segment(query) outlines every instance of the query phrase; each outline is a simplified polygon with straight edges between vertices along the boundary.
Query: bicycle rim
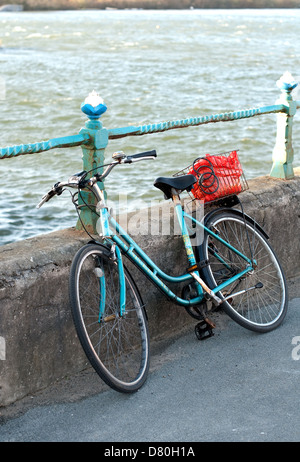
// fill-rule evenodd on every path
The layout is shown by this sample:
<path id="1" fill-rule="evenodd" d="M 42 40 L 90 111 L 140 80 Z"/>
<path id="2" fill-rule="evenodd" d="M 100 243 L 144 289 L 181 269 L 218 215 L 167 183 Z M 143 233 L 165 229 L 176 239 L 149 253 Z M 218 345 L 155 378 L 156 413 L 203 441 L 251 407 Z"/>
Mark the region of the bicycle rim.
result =
<path id="1" fill-rule="evenodd" d="M 265 238 L 259 231 L 254 224 L 231 212 L 220 212 L 212 216 L 205 225 L 234 247 L 249 258 L 253 258 L 256 264 L 254 270 L 231 284 L 218 294 L 222 298 L 233 296 L 221 305 L 229 316 L 244 327 L 257 332 L 267 332 L 276 328 L 281 324 L 285 316 L 287 308 L 287 288 L 285 278 L 279 262 L 273 250 Z M 208 266 L 202 269 L 208 283 L 213 288 L 247 268 L 247 262 L 213 237 L 206 234 L 201 250 L 201 258 L 208 260 Z M 233 297 L 235 293 L 245 290 L 242 294 Z"/>
<path id="2" fill-rule="evenodd" d="M 121 392 L 134 392 L 142 386 L 146 379 L 149 367 L 149 339 L 147 321 L 141 298 L 132 278 L 126 268 L 124 268 L 126 284 L 126 306 L 124 315 L 120 317 L 120 287 L 117 263 L 110 256 L 109 250 L 98 245 L 89 244 L 78 253 L 72 265 L 70 279 L 70 298 L 74 321 L 78 336 L 85 352 L 92 365 L 101 378 L 112 388 Z"/>

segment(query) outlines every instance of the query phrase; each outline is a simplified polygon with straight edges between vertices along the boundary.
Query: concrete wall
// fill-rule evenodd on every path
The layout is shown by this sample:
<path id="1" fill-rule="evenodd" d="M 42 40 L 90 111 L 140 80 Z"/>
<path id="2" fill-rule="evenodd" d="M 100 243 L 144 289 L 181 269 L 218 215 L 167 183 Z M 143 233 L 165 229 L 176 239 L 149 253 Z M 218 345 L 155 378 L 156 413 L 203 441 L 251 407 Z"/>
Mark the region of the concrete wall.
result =
<path id="1" fill-rule="evenodd" d="M 76 250 L 89 240 L 85 235 L 73 229 L 68 229 L 0 247 L 0 406 L 6 405 L 48 386 L 63 377 L 70 376 L 86 367 L 87 363 L 76 336 L 72 322 L 68 299 L 68 278 L 70 264 Z M 300 168 L 297 168 L 295 179 L 286 181 L 262 177 L 249 181 L 250 189 L 242 195 L 245 212 L 256 218 L 271 236 L 271 242 L 281 261 L 288 279 L 300 274 L 300 253 L 299 232 L 300 210 Z M 138 276 L 138 284 L 145 302 L 148 314 L 151 339 L 177 332 L 190 322 L 192 327 L 196 322 L 190 318 L 184 309 L 176 306 L 169 302 L 142 276 Z M 185 257 L 179 237 L 141 235 L 137 240 L 159 266 L 168 272 L 176 274 L 179 265 Z M 168 216 L 169 202 L 166 202 L 164 211 Z M 148 228 L 149 217 L 141 221 Z"/>

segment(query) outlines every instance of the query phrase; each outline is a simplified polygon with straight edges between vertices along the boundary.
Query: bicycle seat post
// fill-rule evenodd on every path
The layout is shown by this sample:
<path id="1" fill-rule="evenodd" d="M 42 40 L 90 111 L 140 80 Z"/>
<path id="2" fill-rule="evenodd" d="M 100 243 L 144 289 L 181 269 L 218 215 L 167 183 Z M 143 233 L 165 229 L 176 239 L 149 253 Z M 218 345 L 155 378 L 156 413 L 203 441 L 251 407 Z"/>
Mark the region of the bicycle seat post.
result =
<path id="1" fill-rule="evenodd" d="M 171 195 L 174 205 L 176 214 L 179 224 L 186 252 L 187 258 L 188 258 L 189 266 L 192 267 L 196 265 L 196 261 L 191 242 L 187 226 L 184 218 L 184 214 L 179 195 L 179 191 L 173 188 L 171 190 Z"/>
<path id="2" fill-rule="evenodd" d="M 180 200 L 180 198 L 178 190 L 177 190 L 173 188 L 171 190 L 171 194 L 172 200 L 174 204 L 174 206 L 179 205 L 181 205 Z"/>

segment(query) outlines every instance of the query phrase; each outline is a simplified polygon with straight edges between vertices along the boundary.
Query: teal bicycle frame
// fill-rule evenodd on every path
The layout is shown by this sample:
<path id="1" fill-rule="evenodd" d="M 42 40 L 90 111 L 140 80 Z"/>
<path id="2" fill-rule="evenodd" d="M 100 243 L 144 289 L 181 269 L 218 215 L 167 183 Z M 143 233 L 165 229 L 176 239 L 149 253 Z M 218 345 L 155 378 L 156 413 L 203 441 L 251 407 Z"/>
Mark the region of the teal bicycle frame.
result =
<path id="1" fill-rule="evenodd" d="M 205 291 L 199 281 L 202 281 L 205 288 L 205 283 L 201 279 L 197 270 L 194 272 L 197 279 L 188 271 L 184 274 L 179 276 L 172 276 L 167 274 L 159 268 L 109 213 L 107 207 L 102 205 L 100 209 L 100 217 L 103 237 L 106 242 L 112 245 L 114 249 L 119 271 L 120 291 L 120 315 L 124 314 L 126 293 L 125 288 L 125 278 L 122 259 L 122 253 L 126 255 L 140 270 L 143 273 L 171 300 L 184 307 L 188 307 L 200 304 L 203 300 Z M 196 219 L 184 211 L 180 203 L 175 204 L 175 210 L 180 228 L 190 268 L 197 264 L 186 223 L 186 217 L 190 220 L 197 226 L 204 229 L 205 232 L 213 236 L 233 252 L 241 257 L 248 265 L 243 271 L 237 274 L 210 291 L 215 294 L 222 290 L 246 274 L 254 269 L 252 261 Z M 189 300 L 184 299 L 176 295 L 164 282 L 178 283 L 190 282 L 195 281 L 197 289 L 197 296 Z M 224 263 L 220 256 L 216 255 L 218 259 Z M 105 203 L 102 196 L 101 204 Z"/>

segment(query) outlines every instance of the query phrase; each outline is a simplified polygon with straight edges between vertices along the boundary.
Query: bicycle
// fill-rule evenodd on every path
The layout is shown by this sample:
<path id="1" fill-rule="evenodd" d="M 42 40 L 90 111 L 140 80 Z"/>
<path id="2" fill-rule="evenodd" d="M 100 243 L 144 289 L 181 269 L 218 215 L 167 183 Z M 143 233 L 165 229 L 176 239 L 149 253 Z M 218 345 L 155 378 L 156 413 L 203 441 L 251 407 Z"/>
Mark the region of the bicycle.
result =
<path id="1" fill-rule="evenodd" d="M 129 393 L 137 391 L 145 382 L 149 371 L 149 332 L 145 307 L 135 281 L 124 263 L 125 258 L 132 262 L 155 286 L 176 304 L 185 308 L 190 315 L 199 321 L 195 329 L 198 339 L 204 339 L 213 335 L 214 324 L 207 316 L 206 305 L 209 300 L 215 309 L 222 308 L 232 319 L 245 328 L 258 332 L 268 332 L 278 327 L 286 315 L 288 300 L 286 280 L 277 257 L 268 242 L 268 236 L 259 224 L 244 212 L 222 202 L 200 221 L 184 210 L 180 200 L 180 194 L 200 184 L 200 177 L 212 186 L 212 177 L 216 176 L 211 168 L 198 176 L 183 173 L 172 177 L 159 177 L 153 184 L 164 193 L 165 198 L 173 201 L 187 257 L 188 268 L 184 265 L 183 275 L 170 276 L 157 266 L 120 225 L 110 213 L 106 204 L 105 194 L 97 182 L 102 182 L 116 166 L 156 158 L 156 150 L 127 156 L 121 151 L 113 154 L 113 160 L 88 172 L 83 171 L 74 175 L 64 182 L 56 183 L 37 206 L 39 208 L 50 199 L 68 189 L 80 218 L 78 199 L 84 191 L 93 194 L 98 204 L 97 209 L 102 231 L 101 242 L 93 238 L 76 253 L 71 266 L 69 284 L 70 303 L 75 327 L 85 354 L 98 375 L 112 388 L 120 392 Z M 190 232 L 187 221 L 205 232 L 201 245 L 192 246 Z M 166 284 L 171 283 L 185 283 L 181 294 L 177 295 Z M 232 194 L 233 204 L 237 203 L 237 194 Z M 94 172 L 101 167 L 102 173 Z"/>

